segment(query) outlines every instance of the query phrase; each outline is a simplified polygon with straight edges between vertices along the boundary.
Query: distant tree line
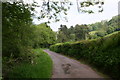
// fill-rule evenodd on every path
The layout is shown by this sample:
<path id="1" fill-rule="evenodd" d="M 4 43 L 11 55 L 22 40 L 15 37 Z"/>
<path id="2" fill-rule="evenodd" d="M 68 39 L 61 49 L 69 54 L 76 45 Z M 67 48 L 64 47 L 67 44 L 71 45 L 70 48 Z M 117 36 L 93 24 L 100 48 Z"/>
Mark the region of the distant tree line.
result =
<path id="1" fill-rule="evenodd" d="M 119 27 L 120 21 L 120 16 L 118 15 L 119 16 L 114 16 L 111 20 L 107 21 L 106 20 L 99 22 L 97 22 L 93 24 L 85 25 L 87 24 L 82 25 L 78 25 L 78 24 L 73 27 L 72 25 L 70 28 L 66 28 L 68 27 L 65 25 L 60 25 L 60 27 L 57 33 L 57 41 L 60 42 L 61 42 L 76 41 L 90 39 L 94 39 L 100 37 L 102 37 L 108 34 L 112 33 L 116 31 L 120 31 L 120 25 Z"/>
<path id="2" fill-rule="evenodd" d="M 82 40 L 86 39 L 86 35 L 87 37 L 89 30 L 88 32 L 88 28 L 87 25 L 78 25 L 78 24 L 74 27 L 72 26 L 69 28 L 68 29 L 66 25 L 61 25 L 58 32 L 57 37 L 57 41 L 60 42 L 74 41 Z"/>

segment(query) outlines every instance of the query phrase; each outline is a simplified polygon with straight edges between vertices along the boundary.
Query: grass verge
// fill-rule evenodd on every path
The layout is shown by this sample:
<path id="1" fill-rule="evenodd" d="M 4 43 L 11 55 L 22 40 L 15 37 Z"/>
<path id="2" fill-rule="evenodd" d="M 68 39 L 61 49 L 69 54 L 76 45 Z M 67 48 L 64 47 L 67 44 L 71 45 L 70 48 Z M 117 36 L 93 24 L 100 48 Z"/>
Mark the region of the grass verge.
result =
<path id="1" fill-rule="evenodd" d="M 33 59 L 32 63 L 20 63 L 13 68 L 9 73 L 8 77 L 11 78 L 51 78 L 52 72 L 52 64 L 53 64 L 51 59 L 49 55 L 46 53 L 41 50 L 43 49 L 35 49 L 33 50 L 35 57 L 34 55 L 34 59 Z"/>

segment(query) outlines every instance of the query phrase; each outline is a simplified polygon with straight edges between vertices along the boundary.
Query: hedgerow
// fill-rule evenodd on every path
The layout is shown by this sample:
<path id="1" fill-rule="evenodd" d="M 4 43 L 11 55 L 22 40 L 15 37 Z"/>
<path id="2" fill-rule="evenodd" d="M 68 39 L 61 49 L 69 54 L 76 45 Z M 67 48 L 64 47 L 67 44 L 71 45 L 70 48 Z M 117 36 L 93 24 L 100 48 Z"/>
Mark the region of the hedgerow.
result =
<path id="1" fill-rule="evenodd" d="M 120 32 L 117 33 L 109 36 L 108 36 L 96 39 L 90 40 L 85 40 L 77 42 L 67 43 L 61 43 L 53 45 L 50 48 L 50 50 L 63 54 L 68 56 L 73 57 L 77 59 L 82 59 L 86 61 L 100 70 L 109 75 L 113 78 L 119 78 L 120 74 L 119 75 L 120 69 L 120 50 L 119 52 L 120 48 Z"/>

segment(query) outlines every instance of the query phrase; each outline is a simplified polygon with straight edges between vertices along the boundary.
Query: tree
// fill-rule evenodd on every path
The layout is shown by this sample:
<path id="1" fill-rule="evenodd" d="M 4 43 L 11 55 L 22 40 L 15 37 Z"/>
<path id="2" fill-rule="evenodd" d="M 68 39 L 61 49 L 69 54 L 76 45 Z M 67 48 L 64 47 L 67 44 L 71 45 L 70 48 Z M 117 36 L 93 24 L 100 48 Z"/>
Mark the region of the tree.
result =
<path id="1" fill-rule="evenodd" d="M 59 31 L 57 35 L 57 42 L 63 43 L 61 42 L 67 42 L 68 40 L 65 34 L 61 31 Z"/>
<path id="2" fill-rule="evenodd" d="M 70 34 L 70 41 L 75 41 L 75 34 Z"/>
<path id="3" fill-rule="evenodd" d="M 64 42 L 68 41 L 69 37 L 68 29 L 66 25 L 60 25 L 60 27 L 58 33 L 58 37 L 57 35 L 58 42 Z"/>
<path id="4" fill-rule="evenodd" d="M 73 26 L 71 26 L 68 30 L 69 35 L 70 34 L 74 34 L 75 31 Z"/>
<path id="5" fill-rule="evenodd" d="M 52 21 L 50 20 L 59 21 L 60 21 L 60 17 L 57 16 L 61 16 L 61 14 L 67 15 L 67 11 L 69 10 L 71 5 L 73 5 L 72 2 L 71 2 L 68 0 L 60 0 L 56 1 L 58 0 L 54 1 L 48 0 L 44 0 L 42 5 L 41 6 L 41 11 L 40 9 L 41 15 L 39 18 L 39 19 L 47 17 L 45 18 L 48 18 L 48 23 Z M 103 10 L 102 4 L 103 6 L 104 4 L 105 3 L 101 0 L 93 0 L 95 1 L 90 0 L 86 1 L 76 0 L 77 5 L 77 9 L 79 13 L 83 12 L 86 13 L 90 13 L 88 14 L 94 13 L 94 11 L 89 9 L 85 9 L 88 8 L 90 6 L 99 5 L 99 9 L 98 12 L 102 12 Z M 67 21 L 67 17 L 66 19 L 65 16 L 63 17 L 65 21 Z"/>
<path id="6" fill-rule="evenodd" d="M 33 28 L 31 26 L 32 22 L 32 18 L 30 17 L 35 17 L 35 7 L 39 7 L 39 6 L 34 0 L 32 4 L 26 3 L 22 0 L 21 1 L 13 2 L 11 0 L 5 1 L 7 2 L 2 1 L 2 6 L 3 4 L 2 11 L 3 15 L 2 16 L 3 23 L 2 23 L 4 27 L 3 28 L 3 51 L 4 55 L 9 55 L 14 54 L 14 56 L 17 56 L 16 53 L 21 53 L 21 51 L 24 51 L 22 46 L 31 46 L 33 42 L 32 41 L 30 38 L 31 38 L 32 34 L 32 30 Z M 53 1 L 47 0 L 49 1 L 44 0 L 42 4 L 40 12 L 40 17 L 39 15 L 38 19 L 47 18 L 49 19 L 48 22 L 53 19 L 56 21 L 59 21 L 58 16 L 62 11 L 65 15 L 67 15 L 66 11 L 70 9 L 70 5 L 72 5 L 73 4 L 69 1 L 63 0 L 65 1 Z M 102 4 L 104 3 L 98 1 L 97 3 L 88 1 L 83 1 L 85 2 L 81 2 L 81 4 L 80 5 L 84 6 L 82 7 L 87 7 L 91 5 Z M 67 35 L 66 37 L 68 38 L 69 36 Z M 87 6 L 85 4 L 86 2 Z M 77 3 L 79 3 L 78 1 Z M 12 40 L 11 38 L 12 36 Z M 93 3 L 95 4 L 92 4 Z M 6 50 L 7 49 L 9 50 Z"/>
<path id="7" fill-rule="evenodd" d="M 109 34 L 113 32 L 114 32 L 114 27 L 109 26 L 107 30 L 108 35 Z"/>
<path id="8" fill-rule="evenodd" d="M 10 56 L 12 54 L 16 57 L 22 55 L 19 53 L 24 53 L 20 51 L 24 51 L 23 47 L 26 47 L 31 45 L 31 40 L 30 40 L 32 33 L 32 27 L 30 25 L 32 24 L 31 13 L 28 7 L 24 7 L 26 6 L 23 4 L 16 3 L 4 2 L 6 3 L 2 3 L 2 21 L 3 19 L 2 24 L 3 28 L 2 29 L 3 32 L 2 33 L 3 49 L 3 56 Z"/>
<path id="9" fill-rule="evenodd" d="M 83 40 L 87 39 L 88 32 L 88 28 L 87 25 L 78 25 L 78 23 L 75 27 L 75 31 L 76 41 L 81 40 Z"/>
<path id="10" fill-rule="evenodd" d="M 37 25 L 34 26 L 34 48 L 44 47 L 48 47 L 53 44 L 56 43 L 56 33 L 51 30 L 51 28 L 44 23 Z"/>
<path id="11" fill-rule="evenodd" d="M 42 3 L 41 5 L 37 5 L 39 4 L 33 0 L 30 0 L 33 2 L 31 3 L 26 3 L 25 0 L 19 0 L 14 3 L 18 3 L 16 4 L 19 5 L 23 4 L 27 6 L 25 7 L 29 7 L 29 8 L 33 14 L 34 16 L 32 17 L 36 18 L 36 17 L 40 20 L 44 19 L 42 18 L 46 18 L 48 19 L 47 23 L 49 23 L 55 21 L 55 22 L 59 21 L 64 19 L 64 21 L 68 21 L 66 17 L 67 13 L 67 12 L 70 8 L 71 5 L 73 5 L 71 1 L 67 0 L 58 0 L 54 1 L 50 0 L 45 0 L 41 1 Z M 93 13 L 94 13 L 94 11 L 89 9 L 86 9 L 90 6 L 99 5 L 98 9 L 99 8 L 98 12 L 102 12 L 103 10 L 102 5 L 104 5 L 104 2 L 101 0 L 93 0 L 95 1 L 90 0 L 86 1 L 76 0 L 77 5 L 77 9 L 79 13 L 83 12 L 86 13 L 90 13 L 88 14 Z M 34 15 L 36 14 L 35 7 L 40 7 L 40 11 L 37 11 L 41 14 L 38 16 Z M 7 2 L 13 3 L 12 2 L 11 0 L 7 0 Z M 2 0 L 2 2 L 6 2 L 3 0 Z M 64 17 L 63 15 L 64 13 Z M 62 19 L 60 18 L 62 17 Z M 62 16 L 61 15 L 62 13 Z"/>

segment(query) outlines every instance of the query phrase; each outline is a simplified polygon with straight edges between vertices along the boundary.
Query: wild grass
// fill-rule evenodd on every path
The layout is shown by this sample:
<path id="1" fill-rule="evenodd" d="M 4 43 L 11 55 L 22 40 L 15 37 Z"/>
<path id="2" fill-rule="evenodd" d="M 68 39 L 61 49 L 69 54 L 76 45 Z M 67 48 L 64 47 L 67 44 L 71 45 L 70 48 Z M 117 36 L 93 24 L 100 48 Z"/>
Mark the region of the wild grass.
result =
<path id="1" fill-rule="evenodd" d="M 47 53 L 43 52 L 42 49 L 34 49 L 33 51 L 35 56 L 34 57 L 33 61 L 31 62 L 33 63 L 25 63 L 27 62 L 20 63 L 14 66 L 14 67 L 9 73 L 8 78 L 51 78 L 52 72 L 52 61 L 50 57 Z"/>

